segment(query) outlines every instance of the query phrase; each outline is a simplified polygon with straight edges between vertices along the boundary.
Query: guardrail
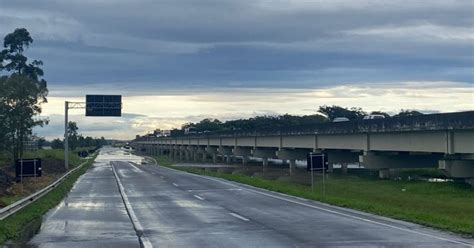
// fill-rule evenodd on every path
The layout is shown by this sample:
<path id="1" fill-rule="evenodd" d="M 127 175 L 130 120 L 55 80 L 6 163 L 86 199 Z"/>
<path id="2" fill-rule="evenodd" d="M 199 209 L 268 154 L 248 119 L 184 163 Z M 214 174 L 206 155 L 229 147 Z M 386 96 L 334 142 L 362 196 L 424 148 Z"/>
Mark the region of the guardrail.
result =
<path id="1" fill-rule="evenodd" d="M 9 216 L 17 212 L 48 193 L 58 185 L 71 174 L 82 167 L 82 166 L 88 162 L 90 161 L 88 160 L 71 170 L 49 185 L 42 189 L 32 194 L 5 207 L 1 209 L 0 210 L 0 220 L 3 220 Z"/>

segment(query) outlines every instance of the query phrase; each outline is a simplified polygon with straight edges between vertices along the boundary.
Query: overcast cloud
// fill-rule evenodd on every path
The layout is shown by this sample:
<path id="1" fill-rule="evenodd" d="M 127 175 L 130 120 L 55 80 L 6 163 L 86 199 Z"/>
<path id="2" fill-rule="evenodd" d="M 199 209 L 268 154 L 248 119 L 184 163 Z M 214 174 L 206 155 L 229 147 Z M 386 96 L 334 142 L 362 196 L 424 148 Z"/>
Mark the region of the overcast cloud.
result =
<path id="1" fill-rule="evenodd" d="M 309 92 L 342 87 L 358 87 L 365 84 L 377 85 L 382 88 L 403 86 L 410 82 L 421 88 L 440 87 L 458 89 L 460 85 L 469 92 L 463 105 L 472 110 L 474 75 L 474 0 L 407 1 L 401 0 L 315 0 L 309 1 L 287 0 L 235 0 L 95 1 L 90 0 L 46 1 L 0 0 L 0 35 L 3 36 L 18 27 L 27 27 L 35 41 L 26 55 L 44 60 L 45 75 L 52 97 L 80 97 L 85 93 L 112 92 L 131 96 L 154 95 L 185 95 L 197 92 L 234 91 L 236 96 L 244 96 L 246 89 L 264 89 L 261 94 L 273 90 L 285 94 L 293 92 Z M 190 113 L 182 113 L 174 115 L 175 120 L 184 120 Z M 302 112 L 294 109 L 267 110 L 271 112 Z M 141 113 L 146 116 L 160 117 L 158 113 Z M 250 109 L 248 113 L 261 113 L 263 109 Z M 343 97 L 348 92 L 328 92 Z"/>

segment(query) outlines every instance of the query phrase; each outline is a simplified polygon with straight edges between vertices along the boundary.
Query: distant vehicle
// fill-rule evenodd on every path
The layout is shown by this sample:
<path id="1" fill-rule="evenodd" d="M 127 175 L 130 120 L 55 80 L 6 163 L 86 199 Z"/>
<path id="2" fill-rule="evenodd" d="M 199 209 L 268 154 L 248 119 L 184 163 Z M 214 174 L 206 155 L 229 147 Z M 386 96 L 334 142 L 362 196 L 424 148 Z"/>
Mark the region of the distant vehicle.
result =
<path id="1" fill-rule="evenodd" d="M 385 117 L 384 115 L 376 114 L 372 114 L 370 115 L 365 116 L 364 115 L 363 120 L 380 119 L 384 119 Z"/>
<path id="2" fill-rule="evenodd" d="M 191 134 L 195 134 L 197 133 L 197 129 L 193 127 L 187 127 L 189 128 L 185 128 L 184 133 L 186 135 Z"/>
<path id="3" fill-rule="evenodd" d="M 171 136 L 171 130 L 164 130 L 163 129 L 162 134 L 163 137 L 167 137 Z"/>
<path id="4" fill-rule="evenodd" d="M 340 122 L 351 121 L 346 117 L 338 117 L 334 118 L 332 122 Z"/>

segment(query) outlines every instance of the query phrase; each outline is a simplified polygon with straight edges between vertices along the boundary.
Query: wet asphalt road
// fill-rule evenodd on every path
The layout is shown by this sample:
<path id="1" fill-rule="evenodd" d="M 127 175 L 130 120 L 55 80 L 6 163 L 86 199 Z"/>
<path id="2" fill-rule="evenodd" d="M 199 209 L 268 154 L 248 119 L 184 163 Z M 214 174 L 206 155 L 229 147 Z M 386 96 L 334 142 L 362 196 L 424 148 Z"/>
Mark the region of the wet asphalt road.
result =
<path id="1" fill-rule="evenodd" d="M 33 246 L 48 247 L 137 247 L 141 245 L 147 247 L 345 247 L 470 247 L 474 245 L 474 241 L 404 222 L 398 221 L 271 192 L 219 179 L 190 174 L 154 165 L 139 165 L 139 157 L 123 155 L 122 151 L 114 149 L 103 149 L 94 167 L 81 177 L 67 198 L 45 217 L 40 232 L 30 242 Z"/>

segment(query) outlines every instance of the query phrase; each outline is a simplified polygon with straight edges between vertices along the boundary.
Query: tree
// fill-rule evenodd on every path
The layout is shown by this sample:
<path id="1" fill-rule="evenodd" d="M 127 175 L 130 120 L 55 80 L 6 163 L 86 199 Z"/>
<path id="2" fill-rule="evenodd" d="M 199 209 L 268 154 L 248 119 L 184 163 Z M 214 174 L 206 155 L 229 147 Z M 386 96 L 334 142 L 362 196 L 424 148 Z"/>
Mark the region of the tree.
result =
<path id="1" fill-rule="evenodd" d="M 209 131 L 215 131 L 219 129 L 222 122 L 217 119 L 213 119 L 207 118 L 202 120 L 198 123 L 187 123 L 182 126 L 182 129 L 192 127 L 196 128 L 198 132 Z"/>
<path id="2" fill-rule="evenodd" d="M 46 144 L 46 142 L 45 138 L 41 137 L 40 137 L 37 142 L 38 148 L 38 149 L 42 149 Z"/>
<path id="3" fill-rule="evenodd" d="M 15 73 L 9 76 L 4 76 L 0 77 L 0 101 L 2 104 L 4 119 L 5 132 L 6 132 L 9 140 L 7 141 L 11 146 L 13 158 L 21 157 L 23 152 L 23 140 L 29 135 L 31 135 L 32 128 L 35 126 L 42 126 L 47 124 L 47 120 L 39 119 L 34 119 L 33 117 L 41 113 L 41 104 L 46 102 L 47 89 L 45 84 L 27 77 Z"/>
<path id="4" fill-rule="evenodd" d="M 402 109 L 398 114 L 393 117 L 398 117 L 413 116 L 417 116 L 422 115 L 424 114 L 418 111 L 412 110 L 404 110 Z"/>
<path id="5" fill-rule="evenodd" d="M 44 73 L 40 67 L 43 61 L 38 60 L 28 63 L 28 59 L 23 53 L 33 41 L 28 31 L 24 28 L 20 28 L 5 36 L 3 45 L 4 49 L 0 52 L 0 71 L 11 72 L 11 75 L 0 76 L 0 112 L 2 124 L 2 128 L 1 137 L 13 154 L 13 158 L 21 157 L 23 152 L 23 140 L 29 135 L 31 135 L 31 131 L 34 126 L 40 126 L 47 124 L 47 120 L 39 120 L 32 118 L 41 113 L 41 104 L 47 102 L 46 97 L 48 93 L 46 80 L 40 78 Z"/>
<path id="6" fill-rule="evenodd" d="M 373 111 L 369 114 L 374 115 L 382 115 L 386 118 L 390 118 L 391 117 L 388 113 L 380 111 Z"/>
<path id="7" fill-rule="evenodd" d="M 57 139 L 52 140 L 51 145 L 52 149 L 63 149 L 64 147 L 63 141 L 61 139 L 57 138 Z"/>
<path id="8" fill-rule="evenodd" d="M 38 81 L 40 76 L 43 76 L 44 72 L 40 67 L 44 63 L 40 60 L 35 60 L 31 63 L 27 63 L 27 57 L 23 53 L 28 46 L 34 42 L 28 31 L 24 28 L 16 28 L 13 33 L 7 34 L 4 38 L 4 43 L 3 45 L 5 49 L 0 53 L 0 70 L 12 71 L 19 75 L 23 75 L 31 78 Z M 7 62 L 4 66 L 3 62 Z"/>
<path id="9" fill-rule="evenodd" d="M 353 107 L 349 109 L 338 106 L 335 105 L 331 106 L 324 105 L 319 107 L 318 112 L 325 115 L 328 119 L 329 120 L 331 121 L 337 117 L 345 117 L 349 119 L 350 120 L 362 119 L 367 113 L 361 108 Z"/>
<path id="10" fill-rule="evenodd" d="M 71 150 L 75 150 L 78 146 L 78 129 L 76 122 L 74 122 L 70 121 L 69 123 L 68 121 L 68 145 Z"/>

